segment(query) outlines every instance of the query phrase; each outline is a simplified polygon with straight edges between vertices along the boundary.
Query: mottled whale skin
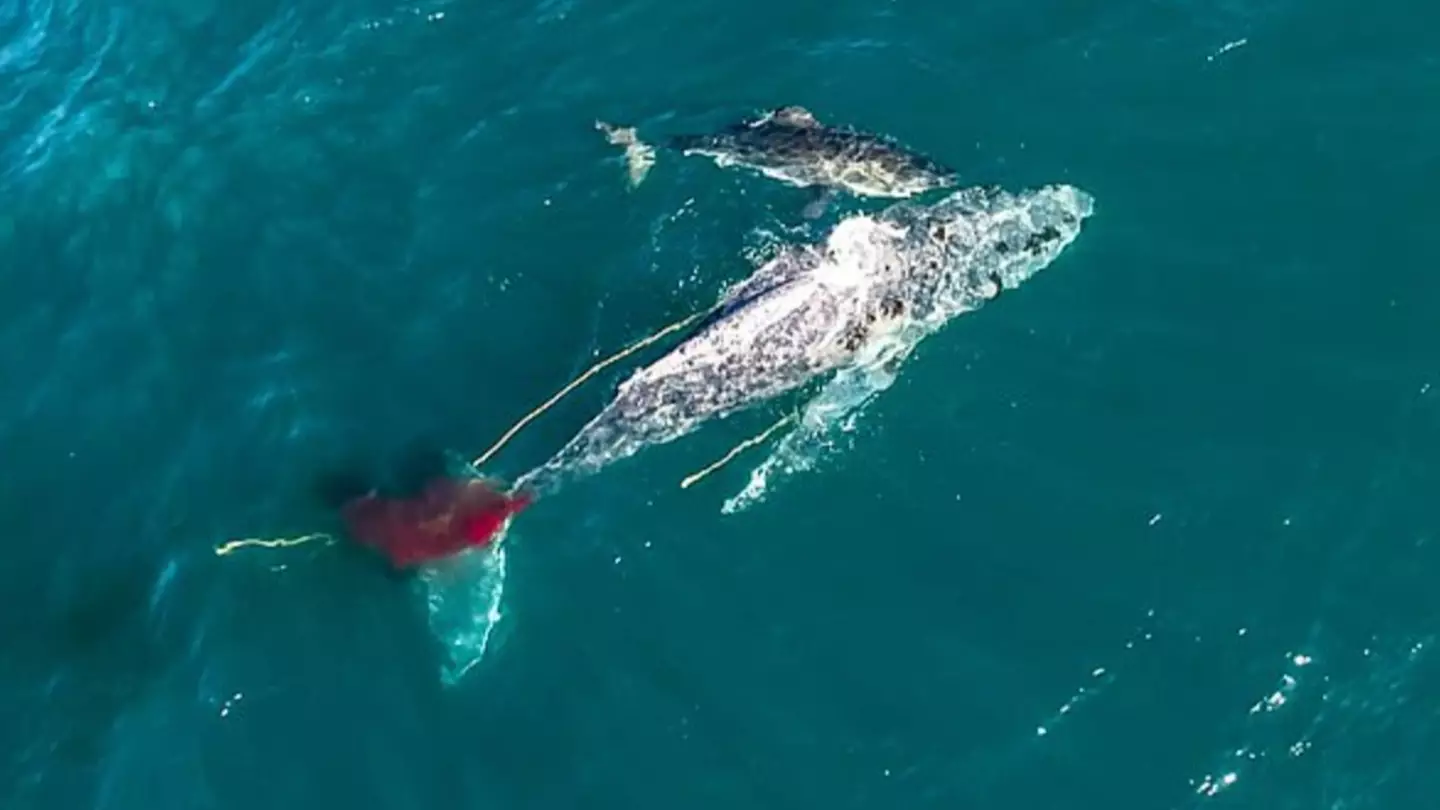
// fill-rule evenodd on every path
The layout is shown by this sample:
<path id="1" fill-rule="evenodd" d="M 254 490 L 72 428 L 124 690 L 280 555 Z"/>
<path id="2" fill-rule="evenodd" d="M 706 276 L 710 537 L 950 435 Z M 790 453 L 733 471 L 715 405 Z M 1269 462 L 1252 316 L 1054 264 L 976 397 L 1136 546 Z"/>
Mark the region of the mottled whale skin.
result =
<path id="1" fill-rule="evenodd" d="M 710 420 L 721 418 L 794 390 L 865 355 L 870 363 L 877 348 L 899 332 L 928 334 L 958 315 L 978 308 L 1051 264 L 1078 235 L 1094 204 L 1088 194 L 1072 186 L 1055 185 L 1014 193 L 992 188 L 966 188 L 933 204 L 897 203 L 876 216 L 854 215 L 839 222 L 822 243 L 788 246 L 722 295 L 717 315 L 660 359 L 636 371 L 619 386 L 614 398 L 551 459 L 515 483 L 540 495 L 630 456 L 644 448 L 676 440 Z"/>
<path id="2" fill-rule="evenodd" d="M 671 136 L 660 145 L 683 154 L 708 157 L 721 167 L 738 166 L 795 187 L 815 189 L 818 197 L 806 216 L 818 216 L 831 192 L 845 191 L 858 196 L 901 199 L 957 185 L 957 172 L 882 135 L 823 124 L 803 107 L 791 106 L 770 111 L 761 116 L 736 123 L 715 133 Z M 634 129 L 596 122 L 612 143 L 626 147 L 632 185 L 639 185 L 654 161 L 655 149 L 640 141 Z"/>

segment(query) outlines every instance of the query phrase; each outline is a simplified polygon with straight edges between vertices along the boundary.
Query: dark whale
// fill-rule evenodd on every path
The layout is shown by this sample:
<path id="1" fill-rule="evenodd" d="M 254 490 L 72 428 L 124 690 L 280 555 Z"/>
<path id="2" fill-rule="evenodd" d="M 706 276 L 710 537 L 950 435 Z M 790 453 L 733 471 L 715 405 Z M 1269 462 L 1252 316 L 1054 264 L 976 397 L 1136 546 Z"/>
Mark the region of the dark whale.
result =
<path id="1" fill-rule="evenodd" d="M 803 107 L 788 106 L 731 125 L 713 133 L 673 135 L 659 142 L 661 147 L 687 155 L 705 156 L 721 167 L 737 166 L 793 186 L 814 189 L 815 198 L 805 211 L 808 218 L 818 217 L 833 194 L 841 190 L 858 196 L 901 199 L 957 185 L 958 173 L 884 135 L 824 124 Z M 625 147 L 632 186 L 641 183 L 655 159 L 655 147 L 641 141 L 634 129 L 595 122 L 611 143 Z"/>

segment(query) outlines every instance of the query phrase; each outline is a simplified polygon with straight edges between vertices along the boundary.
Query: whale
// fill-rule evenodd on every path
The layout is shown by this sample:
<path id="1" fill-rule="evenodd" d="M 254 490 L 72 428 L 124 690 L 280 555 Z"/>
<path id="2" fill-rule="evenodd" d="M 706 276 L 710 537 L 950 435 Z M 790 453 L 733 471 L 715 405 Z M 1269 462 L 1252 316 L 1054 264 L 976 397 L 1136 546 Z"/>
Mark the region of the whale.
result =
<path id="1" fill-rule="evenodd" d="M 856 213 L 842 218 L 822 240 L 784 245 L 746 277 L 724 291 L 704 319 L 672 348 L 619 383 L 609 401 L 551 457 L 517 479 L 505 494 L 487 480 L 442 488 L 419 499 L 388 499 L 371 492 L 348 504 L 352 530 L 364 543 L 384 550 L 401 565 L 490 543 L 521 510 L 577 480 L 591 476 L 648 448 L 678 440 L 702 426 L 790 393 L 844 369 L 862 366 L 891 374 L 919 342 L 960 315 L 980 309 L 1051 265 L 1078 236 L 1093 211 L 1093 197 L 1071 185 L 1049 185 L 1013 193 L 994 186 L 960 189 L 933 203 L 899 202 L 876 214 Z"/>
<path id="2" fill-rule="evenodd" d="M 821 216 L 840 191 L 861 197 L 905 199 L 958 185 L 959 173 L 885 135 L 824 123 L 804 107 L 792 105 L 747 118 L 711 133 L 672 135 L 658 142 L 660 147 L 686 155 L 703 156 L 721 167 L 738 167 L 794 187 L 809 189 L 812 194 L 803 214 L 810 220 Z M 637 129 L 599 121 L 595 124 L 611 144 L 625 147 L 627 167 L 632 187 L 642 183 L 656 159 L 656 146 L 640 140 Z"/>
<path id="3" fill-rule="evenodd" d="M 964 188 L 933 204 L 899 203 L 874 216 L 859 214 L 842 219 L 821 242 L 785 246 L 748 277 L 726 290 L 708 322 L 657 360 L 637 370 L 619 384 L 612 399 L 551 458 L 515 481 L 514 488 L 538 497 L 630 457 L 645 448 L 674 441 L 707 423 L 759 405 L 857 362 L 894 363 L 919 341 L 958 316 L 981 308 L 1052 264 L 1077 237 L 1093 210 L 1093 197 L 1070 185 L 1050 185 L 1015 193 L 992 187 Z"/>

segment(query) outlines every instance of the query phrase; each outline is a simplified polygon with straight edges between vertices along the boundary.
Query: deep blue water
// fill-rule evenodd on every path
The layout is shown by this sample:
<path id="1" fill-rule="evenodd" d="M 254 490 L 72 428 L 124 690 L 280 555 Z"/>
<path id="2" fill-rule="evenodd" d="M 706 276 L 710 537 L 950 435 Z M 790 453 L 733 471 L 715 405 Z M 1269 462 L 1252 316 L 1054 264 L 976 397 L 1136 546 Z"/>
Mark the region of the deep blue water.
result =
<path id="1" fill-rule="evenodd" d="M 1440 422 L 1440 243 L 1433 186 L 1440 164 L 1440 67 L 1433 10 L 1392 2 L 788 2 L 458 3 L 0 0 L 0 518 L 7 557 L 0 569 L 0 808 L 472 808 L 1424 808 L 1440 790 L 1439 640 Z M 343 546 L 212 554 L 225 539 L 322 531 L 333 521 L 309 493 L 316 474 L 337 465 L 383 461 L 422 441 L 473 454 L 594 359 L 701 306 L 750 267 L 747 250 L 801 237 L 793 215 L 804 194 L 696 160 L 662 160 L 639 190 L 626 189 L 618 154 L 591 127 L 597 117 L 663 132 L 705 127 L 782 103 L 899 138 L 983 181 L 1015 188 L 1068 181 L 1094 194 L 1098 211 L 1075 246 L 1027 286 L 929 339 L 838 446 L 737 515 L 720 511 L 768 451 L 757 448 L 690 490 L 675 483 L 769 421 L 749 414 L 638 457 L 538 505 L 515 525 L 501 621 L 483 662 L 447 689 L 420 594 Z M 510 477 L 543 460 L 595 411 L 623 371 L 591 384 L 518 436 L 493 467 Z"/>

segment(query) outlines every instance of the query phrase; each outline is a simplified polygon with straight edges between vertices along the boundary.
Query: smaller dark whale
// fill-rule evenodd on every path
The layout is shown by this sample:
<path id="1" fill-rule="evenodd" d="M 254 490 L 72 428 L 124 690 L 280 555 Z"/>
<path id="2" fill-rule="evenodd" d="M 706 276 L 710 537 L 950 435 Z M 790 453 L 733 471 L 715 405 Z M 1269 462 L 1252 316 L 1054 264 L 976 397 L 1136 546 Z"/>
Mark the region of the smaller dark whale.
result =
<path id="1" fill-rule="evenodd" d="M 800 106 L 788 106 L 730 125 L 715 133 L 671 136 L 660 142 L 661 147 L 686 154 L 708 157 L 721 167 L 738 166 L 796 187 L 814 189 L 814 198 L 805 210 L 807 218 L 817 218 L 837 192 L 844 191 L 861 197 L 908 198 L 936 189 L 954 187 L 958 182 L 957 172 L 882 135 L 821 123 L 811 112 Z M 655 159 L 656 148 L 639 140 L 636 129 L 595 122 L 611 143 L 625 147 L 631 185 L 641 183 Z"/>

